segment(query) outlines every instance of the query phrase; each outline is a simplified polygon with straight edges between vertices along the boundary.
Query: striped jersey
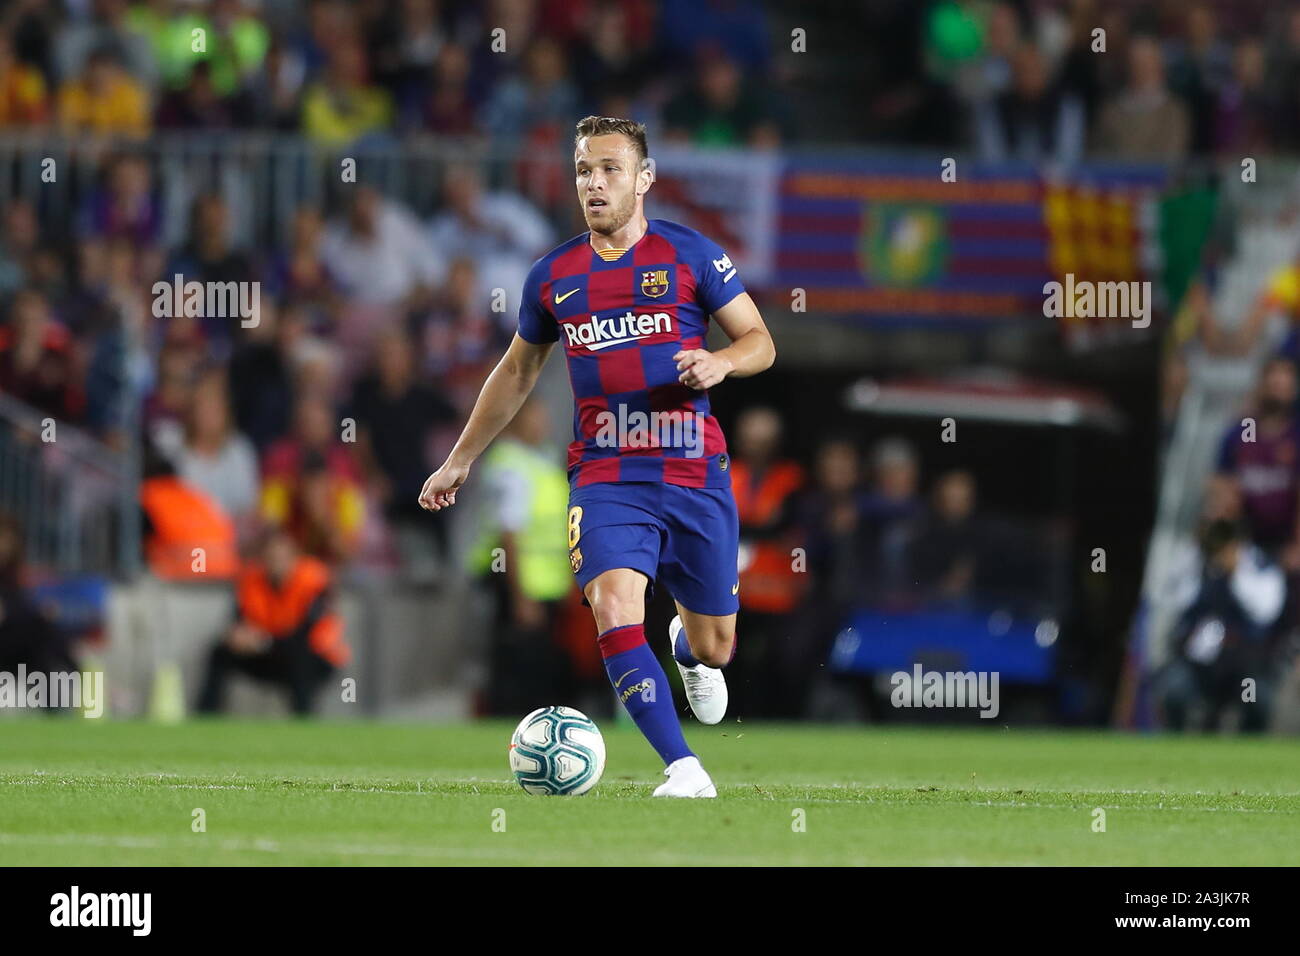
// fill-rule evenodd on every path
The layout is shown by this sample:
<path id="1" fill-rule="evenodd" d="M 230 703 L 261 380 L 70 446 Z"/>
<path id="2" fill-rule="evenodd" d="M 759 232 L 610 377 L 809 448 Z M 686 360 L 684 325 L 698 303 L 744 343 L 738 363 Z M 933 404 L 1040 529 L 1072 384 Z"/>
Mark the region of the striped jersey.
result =
<path id="1" fill-rule="evenodd" d="M 667 220 L 649 220 L 646 233 L 629 249 L 593 250 L 586 232 L 567 241 L 534 263 L 525 284 L 519 316 L 519 336 L 535 345 L 559 341 L 564 348 L 575 405 L 572 443 L 567 458 L 571 486 L 608 482 L 660 482 L 691 487 L 730 487 L 725 439 L 711 412 L 707 393 L 681 384 L 674 356 L 679 350 L 704 348 L 709 316 L 744 291 L 743 283 L 725 251 L 695 230 Z"/>

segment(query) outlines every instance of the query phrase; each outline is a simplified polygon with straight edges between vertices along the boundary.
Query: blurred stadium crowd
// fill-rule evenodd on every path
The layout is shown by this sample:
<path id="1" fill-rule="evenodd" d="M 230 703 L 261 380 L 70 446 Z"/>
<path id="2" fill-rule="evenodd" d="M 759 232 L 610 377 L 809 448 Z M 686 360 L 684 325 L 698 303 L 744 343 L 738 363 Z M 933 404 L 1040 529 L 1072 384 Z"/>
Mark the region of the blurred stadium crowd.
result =
<path id="1" fill-rule="evenodd" d="M 1269 11 L 1267 3 L 963 2 L 842 4 L 805 12 L 811 36 L 861 67 L 838 86 L 788 54 L 782 27 L 805 16 L 749 0 L 359 0 L 11 1 L 0 13 L 0 135 L 72 136 L 97 158 L 98 175 L 71 220 L 52 220 L 29 198 L 5 201 L 0 234 L 0 390 L 119 449 L 144 438 L 145 555 L 159 577 L 185 579 L 194 543 L 216 556 L 204 574 L 231 577 L 267 525 L 287 528 L 303 553 L 351 574 L 398 574 L 418 584 L 436 580 L 450 556 L 446 525 L 418 511 L 415 496 L 453 438 L 511 333 L 518 291 L 530 262 L 575 230 L 555 217 L 551 186 L 495 184 L 471 161 L 446 168 L 435 210 L 419 213 L 363 182 L 342 203 L 301 206 L 279 248 L 237 241 L 231 195 L 215 189 L 178 198 L 162 189 L 153 152 L 133 147 L 162 132 L 256 131 L 295 135 L 326 148 L 452 136 L 529 151 L 561 152 L 576 119 L 588 113 L 631 116 L 649 123 L 651 141 L 770 149 L 792 141 L 955 146 L 985 158 L 1069 163 L 1090 153 L 1161 162 L 1300 146 L 1300 6 Z M 971 474 L 920 475 L 915 450 L 897 439 L 866 449 L 852 436 L 829 436 L 808 462 L 781 458 L 779 416 L 754 408 L 726 424 L 732 431 L 745 540 L 742 639 L 771 649 L 747 657 L 768 716 L 807 715 L 819 665 L 851 605 L 961 604 L 979 593 L 1040 594 L 1052 562 L 1043 546 L 982 514 Z M 1249 560 L 1300 576 L 1295 365 L 1276 362 L 1260 381 L 1260 434 L 1286 436 L 1244 448 L 1229 434 L 1206 507 L 1207 541 L 1251 543 Z M 530 537 L 530 516 L 554 505 L 534 498 L 552 458 L 528 455 L 549 438 L 525 420 L 510 435 L 523 456 L 484 464 L 488 503 L 470 570 L 485 571 L 492 535 L 565 562 L 562 522 L 550 544 Z M 229 318 L 159 318 L 154 285 L 175 275 L 205 283 L 260 283 L 259 321 L 249 328 Z M 499 576 L 499 649 L 534 629 L 553 630 L 573 591 L 545 573 L 536 579 Z M 1255 605 L 1215 612 L 1280 635 L 1297 621 L 1294 598 L 1269 617 Z M 1188 573 L 1190 610 L 1234 594 L 1210 590 L 1218 550 Z M 1300 304 L 1295 270 L 1272 284 L 1268 308 Z M 1195 659 L 1169 686 L 1206 681 Z M 1023 568 L 983 559 L 992 551 L 1026 555 Z M 505 675 L 495 682 L 501 710 L 514 709 Z M 854 120 L 822 109 L 829 100 L 853 103 Z M 505 288 L 511 308 L 489 309 L 487 292 Z M 806 573 L 791 570 L 791 549 L 806 550 Z M 1105 29 L 1105 56 L 1094 55 L 1095 27 Z M 163 227 L 168 218 L 185 223 L 175 239 Z M 1202 620 L 1189 610 L 1188 640 Z M 777 642 L 799 620 L 799 638 Z"/>
<path id="2" fill-rule="evenodd" d="M 896 48 L 879 67 L 883 77 L 866 114 L 880 138 L 971 147 L 982 157 L 1070 162 L 1087 153 L 1171 162 L 1202 155 L 1296 146 L 1293 118 L 1300 104 L 1300 8 L 1251 0 L 1236 3 L 1075 0 L 1068 2 L 945 2 L 913 5 L 912 20 L 917 46 Z"/>
<path id="3" fill-rule="evenodd" d="M 0 21 L 0 126 L 55 127 L 71 132 L 146 136 L 150 131 L 253 129 L 299 132 L 313 142 L 338 145 L 373 135 L 427 134 L 496 137 L 549 149 L 567 136 L 576 116 L 653 112 L 662 136 L 714 145 L 766 145 L 780 141 L 782 123 L 764 86 L 773 57 L 762 4 L 568 0 L 364 0 L 266 0 L 49 2 L 20 0 L 9 4 Z M 196 50 L 196 30 L 205 38 Z"/>
<path id="4" fill-rule="evenodd" d="M 143 137 L 154 131 L 256 129 L 300 133 L 314 143 L 339 145 L 370 137 L 475 136 L 549 149 L 564 141 L 575 117 L 591 113 L 632 116 L 648 124 L 652 142 L 682 141 L 704 146 L 772 147 L 793 138 L 963 146 L 986 158 L 1070 161 L 1090 152 L 1173 162 L 1192 155 L 1300 146 L 1300 7 L 1246 0 L 1239 3 L 1118 0 L 939 0 L 929 3 L 863 2 L 794 9 L 747 0 L 361 0 L 151 0 L 13 0 L 0 15 L 0 126 Z M 820 67 L 805 65 L 784 51 L 787 21 L 813 43 Z M 829 121 L 818 92 L 854 108 L 855 122 Z M 861 98 L 844 96 L 845 83 L 863 85 Z"/>

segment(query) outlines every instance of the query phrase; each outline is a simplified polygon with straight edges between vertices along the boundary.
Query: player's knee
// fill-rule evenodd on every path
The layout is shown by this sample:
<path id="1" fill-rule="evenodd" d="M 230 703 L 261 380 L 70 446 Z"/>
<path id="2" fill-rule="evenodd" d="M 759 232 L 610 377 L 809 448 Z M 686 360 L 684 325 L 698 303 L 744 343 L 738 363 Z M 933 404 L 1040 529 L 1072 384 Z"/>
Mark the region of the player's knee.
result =
<path id="1" fill-rule="evenodd" d="M 613 628 L 642 622 L 644 614 L 644 602 L 629 595 L 622 594 L 616 591 L 602 589 L 588 599 L 599 628 L 603 631 Z"/>
<path id="2" fill-rule="evenodd" d="M 705 647 L 693 651 L 695 657 L 707 666 L 717 668 L 725 667 L 732 660 L 732 650 L 734 639 L 732 635 L 716 637 L 707 642 Z"/>

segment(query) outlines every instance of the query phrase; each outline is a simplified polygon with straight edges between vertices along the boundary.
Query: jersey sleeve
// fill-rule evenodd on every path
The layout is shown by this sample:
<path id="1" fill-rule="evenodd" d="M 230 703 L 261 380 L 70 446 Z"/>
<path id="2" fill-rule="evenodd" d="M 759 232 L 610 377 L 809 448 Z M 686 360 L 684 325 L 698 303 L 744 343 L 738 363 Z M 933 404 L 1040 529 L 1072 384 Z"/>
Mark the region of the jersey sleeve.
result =
<path id="1" fill-rule="evenodd" d="M 548 266 L 540 259 L 530 270 L 524 284 L 518 319 L 518 332 L 521 338 L 533 344 L 544 344 L 558 341 L 558 326 L 552 313 L 547 309 L 542 294 L 542 286 L 547 276 Z"/>
<path id="2" fill-rule="evenodd" d="M 701 236 L 694 265 L 696 277 L 696 294 L 698 302 L 707 313 L 715 312 L 745 290 L 737 269 L 728 255 L 717 243 Z"/>

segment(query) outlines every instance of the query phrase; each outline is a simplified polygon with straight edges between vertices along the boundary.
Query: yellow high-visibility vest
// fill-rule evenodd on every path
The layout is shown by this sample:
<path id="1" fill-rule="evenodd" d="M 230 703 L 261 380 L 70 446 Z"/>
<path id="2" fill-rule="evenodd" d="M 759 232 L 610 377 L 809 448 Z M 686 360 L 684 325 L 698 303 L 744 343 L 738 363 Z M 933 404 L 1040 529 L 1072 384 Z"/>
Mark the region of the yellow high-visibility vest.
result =
<path id="1" fill-rule="evenodd" d="M 527 597 L 539 601 L 556 600 L 565 596 L 571 586 L 566 523 L 569 487 L 565 471 L 541 453 L 518 441 L 506 438 L 495 443 L 485 456 L 483 478 L 488 485 L 492 473 L 499 469 L 524 474 L 529 490 L 527 520 L 516 536 L 518 552 L 520 586 Z M 499 546 L 501 529 L 489 520 L 472 555 L 471 567 L 476 574 L 493 572 L 493 550 Z"/>

